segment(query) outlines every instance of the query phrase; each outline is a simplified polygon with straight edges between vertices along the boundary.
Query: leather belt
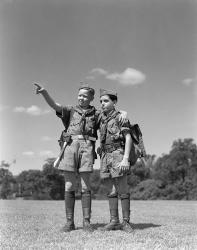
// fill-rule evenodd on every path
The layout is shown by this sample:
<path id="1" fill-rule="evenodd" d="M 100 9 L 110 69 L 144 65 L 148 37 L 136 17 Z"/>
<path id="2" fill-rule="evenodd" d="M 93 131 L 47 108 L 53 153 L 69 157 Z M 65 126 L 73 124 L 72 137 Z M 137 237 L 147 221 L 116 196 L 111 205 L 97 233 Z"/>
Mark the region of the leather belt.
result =
<path id="1" fill-rule="evenodd" d="M 96 141 L 96 138 L 94 137 L 92 137 L 88 135 L 71 135 L 71 138 L 74 140 L 85 140 Z"/>
<path id="2" fill-rule="evenodd" d="M 116 143 L 114 144 L 106 145 L 102 145 L 101 148 L 102 151 L 106 153 L 110 153 L 118 149 L 121 149 L 122 147 L 120 143 Z"/>

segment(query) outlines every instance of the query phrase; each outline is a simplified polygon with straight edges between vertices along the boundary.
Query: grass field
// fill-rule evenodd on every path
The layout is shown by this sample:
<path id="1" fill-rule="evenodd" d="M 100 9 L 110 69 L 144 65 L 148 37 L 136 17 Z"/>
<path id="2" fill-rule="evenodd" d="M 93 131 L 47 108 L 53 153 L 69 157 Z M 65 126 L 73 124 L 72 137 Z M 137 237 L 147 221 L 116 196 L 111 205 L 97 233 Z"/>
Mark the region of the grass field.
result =
<path id="1" fill-rule="evenodd" d="M 59 229 L 65 224 L 64 201 L 34 201 L 12 200 L 0 200 L 0 249 L 47 249 L 109 249 L 137 249 L 141 250 L 146 249 L 197 249 L 197 201 L 131 201 L 131 221 L 135 229 L 133 233 L 128 234 L 121 231 L 113 231 L 104 233 L 97 230 L 98 227 L 101 226 L 109 221 L 108 206 L 107 201 L 93 201 L 92 214 L 92 223 L 95 229 L 94 233 L 85 233 L 82 229 L 82 218 L 81 205 L 80 201 L 76 201 L 75 218 L 76 230 L 69 233 L 61 233 Z"/>

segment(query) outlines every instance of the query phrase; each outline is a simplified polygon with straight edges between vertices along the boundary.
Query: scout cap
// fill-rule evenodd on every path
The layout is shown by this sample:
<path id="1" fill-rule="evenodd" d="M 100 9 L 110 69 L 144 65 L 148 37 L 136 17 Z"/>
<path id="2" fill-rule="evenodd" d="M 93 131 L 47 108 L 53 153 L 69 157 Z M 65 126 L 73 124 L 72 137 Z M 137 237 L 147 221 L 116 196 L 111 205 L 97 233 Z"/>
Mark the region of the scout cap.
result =
<path id="1" fill-rule="evenodd" d="M 106 95 L 115 96 L 117 99 L 117 93 L 113 91 L 110 90 L 100 89 L 100 97 L 104 96 L 102 95 Z"/>
<path id="2" fill-rule="evenodd" d="M 95 94 L 95 90 L 87 83 L 85 83 L 81 82 L 80 85 L 79 90 L 81 89 L 85 89 L 88 90 L 93 96 Z"/>

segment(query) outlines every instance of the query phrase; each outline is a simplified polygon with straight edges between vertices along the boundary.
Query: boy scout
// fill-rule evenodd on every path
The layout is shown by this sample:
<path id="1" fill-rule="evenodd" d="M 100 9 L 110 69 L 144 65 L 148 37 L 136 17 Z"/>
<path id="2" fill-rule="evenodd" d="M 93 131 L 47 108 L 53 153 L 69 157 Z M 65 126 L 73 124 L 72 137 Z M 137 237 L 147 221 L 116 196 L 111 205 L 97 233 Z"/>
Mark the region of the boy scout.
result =
<path id="1" fill-rule="evenodd" d="M 77 187 L 77 174 L 79 174 L 81 187 L 81 198 L 83 214 L 83 229 L 87 231 L 92 231 L 92 227 L 90 223 L 91 209 L 91 193 L 89 180 L 90 174 L 93 170 L 94 159 L 95 155 L 95 142 L 97 137 L 96 116 L 96 109 L 92 106 L 90 106 L 90 102 L 94 99 L 94 90 L 87 85 L 83 85 L 79 88 L 78 97 L 78 103 L 75 107 L 63 106 L 55 102 L 45 89 L 35 82 L 36 92 L 42 94 L 46 101 L 56 112 L 57 116 L 61 118 L 65 126 L 67 126 L 67 130 L 62 136 L 66 143 L 64 149 L 63 156 L 57 169 L 64 171 L 65 185 L 65 206 L 67 222 L 63 229 L 64 232 L 68 232 L 75 229 L 74 220 L 75 194 Z"/>
<path id="2" fill-rule="evenodd" d="M 75 192 L 77 189 L 77 177 L 80 176 L 81 192 L 81 198 L 83 214 L 83 229 L 91 232 L 93 229 L 90 223 L 91 209 L 91 193 L 89 180 L 90 174 L 93 170 L 93 166 L 95 158 L 95 142 L 97 138 L 97 124 L 99 112 L 92 106 L 90 104 L 94 97 L 95 90 L 86 84 L 81 85 L 78 94 L 78 105 L 73 107 L 69 106 L 63 106 L 55 102 L 44 88 L 35 82 L 36 92 L 42 94 L 46 101 L 56 112 L 57 116 L 61 118 L 66 130 L 62 134 L 60 141 L 62 148 L 61 155 L 57 161 L 58 169 L 64 171 L 65 185 L 65 205 L 67 222 L 63 229 L 64 232 L 68 232 L 75 229 L 74 220 Z M 122 111 L 120 119 L 125 117 L 126 113 Z"/>
<path id="3" fill-rule="evenodd" d="M 100 154 L 101 160 L 100 175 L 103 181 L 106 186 L 108 191 L 108 195 L 110 214 L 111 219 L 109 224 L 104 227 L 99 229 L 106 231 L 122 229 L 127 232 L 129 232 L 133 230 L 129 222 L 130 218 L 130 196 L 127 183 L 127 174 L 130 169 L 130 165 L 129 158 L 130 152 L 132 145 L 132 139 L 130 133 L 130 128 L 128 120 L 121 125 L 119 121 L 120 112 L 116 111 L 115 106 L 117 102 L 117 94 L 111 91 L 104 90 L 100 90 L 100 99 L 101 107 L 103 111 L 100 116 Z M 118 195 L 120 196 L 122 208 L 123 222 L 121 225 L 119 221 L 118 204 Z"/>

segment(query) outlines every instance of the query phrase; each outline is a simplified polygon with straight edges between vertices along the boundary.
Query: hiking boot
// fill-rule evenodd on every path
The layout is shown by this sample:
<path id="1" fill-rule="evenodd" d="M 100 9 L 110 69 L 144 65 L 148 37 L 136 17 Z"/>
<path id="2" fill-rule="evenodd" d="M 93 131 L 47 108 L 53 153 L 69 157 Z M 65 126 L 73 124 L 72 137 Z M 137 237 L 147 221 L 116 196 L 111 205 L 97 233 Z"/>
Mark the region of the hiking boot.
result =
<path id="1" fill-rule="evenodd" d="M 126 194 L 121 194 L 120 199 L 121 197 L 122 213 L 123 221 L 122 226 L 122 230 L 126 232 L 133 232 L 133 229 L 129 222 L 130 220 L 130 194 L 128 193 Z"/>
<path id="2" fill-rule="evenodd" d="M 69 232 L 75 230 L 75 226 L 73 221 L 68 220 L 64 227 L 60 230 L 63 232 Z"/>
<path id="3" fill-rule="evenodd" d="M 74 215 L 75 199 L 75 192 L 73 191 L 66 191 L 65 194 L 65 203 L 66 217 L 67 221 L 65 225 L 61 230 L 63 232 L 69 232 L 73 230 L 75 230 L 74 219 Z"/>
<path id="4" fill-rule="evenodd" d="M 110 223 L 109 223 L 103 227 L 97 228 L 101 231 L 108 231 L 117 230 L 121 230 L 122 226 L 119 221 L 115 220 L 111 220 Z"/>
<path id="5" fill-rule="evenodd" d="M 88 219 L 84 219 L 83 222 L 83 230 L 87 232 L 93 232 L 94 230 L 91 224 L 90 225 L 90 220 Z"/>
<path id="6" fill-rule="evenodd" d="M 128 233 L 132 233 L 134 230 L 129 222 L 130 221 L 124 220 L 122 224 L 122 229 L 123 231 Z"/>

